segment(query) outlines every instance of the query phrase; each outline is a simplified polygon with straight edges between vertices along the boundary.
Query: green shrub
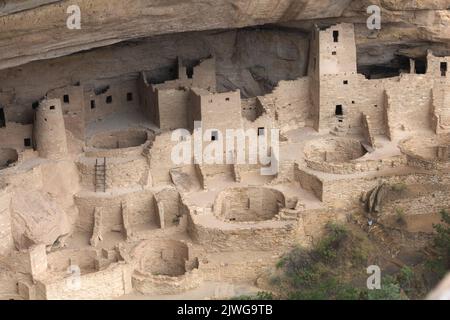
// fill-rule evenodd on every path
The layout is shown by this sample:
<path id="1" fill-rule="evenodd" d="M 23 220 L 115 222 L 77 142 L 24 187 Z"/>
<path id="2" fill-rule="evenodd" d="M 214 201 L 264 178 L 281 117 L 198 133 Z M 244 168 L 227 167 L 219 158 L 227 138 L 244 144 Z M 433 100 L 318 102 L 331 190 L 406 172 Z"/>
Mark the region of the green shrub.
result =
<path id="1" fill-rule="evenodd" d="M 396 215 L 396 222 L 401 225 L 405 225 L 406 224 L 406 220 L 404 210 L 403 208 L 397 208 L 395 209 Z"/>
<path id="2" fill-rule="evenodd" d="M 407 188 L 406 184 L 402 183 L 396 183 L 391 186 L 391 187 L 393 191 L 400 192 L 405 191 Z"/>
<path id="3" fill-rule="evenodd" d="M 402 293 L 401 286 L 391 277 L 385 277 L 384 281 L 382 281 L 381 289 L 368 290 L 368 300 L 404 300 L 406 297 Z"/>
<path id="4" fill-rule="evenodd" d="M 434 224 L 433 227 L 436 233 L 433 240 L 433 246 L 437 253 L 437 256 L 433 259 L 429 261 L 428 265 L 433 272 L 437 273 L 439 277 L 443 277 L 447 271 L 450 267 L 450 214 L 445 210 L 440 211 L 441 217 L 441 224 Z"/>
<path id="5" fill-rule="evenodd" d="M 326 263 L 331 263 L 335 261 L 337 257 L 337 251 L 341 246 L 343 242 L 348 236 L 348 230 L 344 226 L 334 223 L 328 223 L 326 226 L 327 235 L 321 239 L 312 252 L 312 255 L 315 259 L 324 261 Z"/>

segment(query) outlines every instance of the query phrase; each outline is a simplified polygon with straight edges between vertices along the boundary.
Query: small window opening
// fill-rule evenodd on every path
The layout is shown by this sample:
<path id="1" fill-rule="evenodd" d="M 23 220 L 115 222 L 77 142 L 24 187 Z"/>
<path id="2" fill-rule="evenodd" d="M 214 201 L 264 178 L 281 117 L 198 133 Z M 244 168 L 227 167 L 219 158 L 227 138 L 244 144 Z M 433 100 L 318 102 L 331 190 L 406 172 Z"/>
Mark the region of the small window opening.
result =
<path id="1" fill-rule="evenodd" d="M 338 53 L 336 51 L 332 51 L 332 55 L 336 55 Z"/>
<path id="2" fill-rule="evenodd" d="M 342 105 L 336 105 L 335 111 L 335 115 L 338 116 L 343 116 L 343 109 Z"/>
<path id="3" fill-rule="evenodd" d="M 133 95 L 130 91 L 128 94 L 127 92 L 127 101 L 133 101 Z"/>
<path id="4" fill-rule="evenodd" d="M 106 102 L 107 104 L 111 104 L 112 102 L 112 96 L 107 96 L 106 98 Z"/>
<path id="5" fill-rule="evenodd" d="M 24 146 L 27 147 L 31 147 L 31 139 L 29 138 L 25 138 L 24 141 Z"/>
<path id="6" fill-rule="evenodd" d="M 36 101 L 32 103 L 32 109 L 37 109 L 39 105 L 39 103 L 40 102 Z"/>
<path id="7" fill-rule="evenodd" d="M 228 97 L 224 100 L 229 101 L 230 101 L 230 98 Z"/>
<path id="8" fill-rule="evenodd" d="M 447 62 L 441 62 L 440 65 L 441 76 L 445 77 L 447 72 Z"/>
<path id="9" fill-rule="evenodd" d="M 424 58 L 416 59 L 415 64 L 415 73 L 418 74 L 426 74 L 427 68 L 427 61 L 426 57 Z"/>
<path id="10" fill-rule="evenodd" d="M 96 106 L 95 101 L 96 100 L 91 100 L 90 103 L 91 109 L 95 109 Z"/>
<path id="11" fill-rule="evenodd" d="M 50 106 L 49 110 L 50 109 L 51 110 L 55 110 L 55 106 Z"/>
<path id="12" fill-rule="evenodd" d="M 68 94 L 65 94 L 63 97 L 63 102 L 67 104 L 70 102 L 70 99 Z"/>
<path id="13" fill-rule="evenodd" d="M 348 83 L 348 80 L 344 80 L 343 83 L 345 85 L 349 84 Z"/>
<path id="14" fill-rule="evenodd" d="M 0 128 L 3 127 L 7 126 L 6 125 L 6 120 L 4 110 L 3 108 L 0 108 Z"/>
<path id="15" fill-rule="evenodd" d="M 258 130 L 258 136 L 264 136 L 265 134 L 265 128 L 263 127 L 259 127 Z"/>
<path id="16" fill-rule="evenodd" d="M 333 40 L 336 44 L 339 40 L 339 31 L 335 30 L 334 32 L 333 30 Z"/>
<path id="17" fill-rule="evenodd" d="M 355 101 L 350 102 L 353 104 L 355 104 Z"/>
<path id="18" fill-rule="evenodd" d="M 215 130 L 211 132 L 211 141 L 217 141 L 218 139 L 218 131 Z"/>
<path id="19" fill-rule="evenodd" d="M 192 79 L 193 77 L 194 72 L 194 68 L 192 67 L 187 67 L 186 70 L 186 74 L 189 79 Z"/>

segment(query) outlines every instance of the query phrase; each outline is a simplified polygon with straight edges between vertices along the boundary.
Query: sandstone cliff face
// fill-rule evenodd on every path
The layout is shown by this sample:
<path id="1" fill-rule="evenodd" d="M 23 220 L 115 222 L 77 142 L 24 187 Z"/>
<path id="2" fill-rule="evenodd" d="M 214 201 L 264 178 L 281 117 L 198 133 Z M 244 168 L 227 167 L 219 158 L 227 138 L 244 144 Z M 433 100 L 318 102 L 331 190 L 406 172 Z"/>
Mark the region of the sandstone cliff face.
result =
<path id="1" fill-rule="evenodd" d="M 371 38 L 371 47 L 375 44 L 396 46 L 397 50 L 400 44 L 425 41 L 448 44 L 450 37 L 450 26 L 449 0 L 426 0 L 422 1 L 406 0 L 230 0 L 213 0 L 209 1 L 195 0 L 135 0 L 131 1 L 113 0 L 78 0 L 82 16 L 82 30 L 70 30 L 66 27 L 67 7 L 73 3 L 69 1 L 45 0 L 20 0 L 16 1 L 0 0 L 0 68 L 5 68 L 35 60 L 65 55 L 84 50 L 107 45 L 127 40 L 163 34 L 202 30 L 239 28 L 247 26 L 290 22 L 299 26 L 307 26 L 313 23 L 330 22 L 334 19 L 359 23 L 362 27 L 357 29 L 358 42 L 364 42 L 368 30 L 364 26 L 367 17 L 366 9 L 369 4 L 378 4 L 383 10 L 383 27 L 388 31 Z"/>

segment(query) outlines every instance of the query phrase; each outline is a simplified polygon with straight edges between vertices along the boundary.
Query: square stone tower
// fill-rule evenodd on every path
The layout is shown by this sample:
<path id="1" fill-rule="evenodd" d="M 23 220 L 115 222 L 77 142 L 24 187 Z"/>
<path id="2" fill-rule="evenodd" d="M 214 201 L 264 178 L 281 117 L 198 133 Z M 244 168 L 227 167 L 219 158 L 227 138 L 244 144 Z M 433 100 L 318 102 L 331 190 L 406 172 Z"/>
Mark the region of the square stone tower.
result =
<path id="1" fill-rule="evenodd" d="M 322 30 L 316 27 L 312 34 L 310 54 L 309 73 L 311 80 L 311 98 L 313 105 L 312 116 L 314 120 L 314 127 L 316 130 L 329 129 L 335 125 L 342 125 L 345 121 L 345 115 L 352 111 L 352 107 L 351 102 L 347 101 L 348 93 L 355 85 L 357 88 L 357 61 L 355 37 L 353 24 L 342 23 Z"/>

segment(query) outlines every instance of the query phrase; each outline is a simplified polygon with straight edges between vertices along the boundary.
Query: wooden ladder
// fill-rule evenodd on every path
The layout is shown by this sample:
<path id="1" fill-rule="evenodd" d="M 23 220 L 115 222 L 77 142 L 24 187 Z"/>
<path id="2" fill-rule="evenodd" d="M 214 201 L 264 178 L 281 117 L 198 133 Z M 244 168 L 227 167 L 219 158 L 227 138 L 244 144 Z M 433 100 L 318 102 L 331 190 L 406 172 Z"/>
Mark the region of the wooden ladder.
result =
<path id="1" fill-rule="evenodd" d="M 95 168 L 95 192 L 97 192 L 101 190 L 106 193 L 106 159 L 104 156 L 102 164 L 99 160 L 100 159 L 96 159 Z"/>

